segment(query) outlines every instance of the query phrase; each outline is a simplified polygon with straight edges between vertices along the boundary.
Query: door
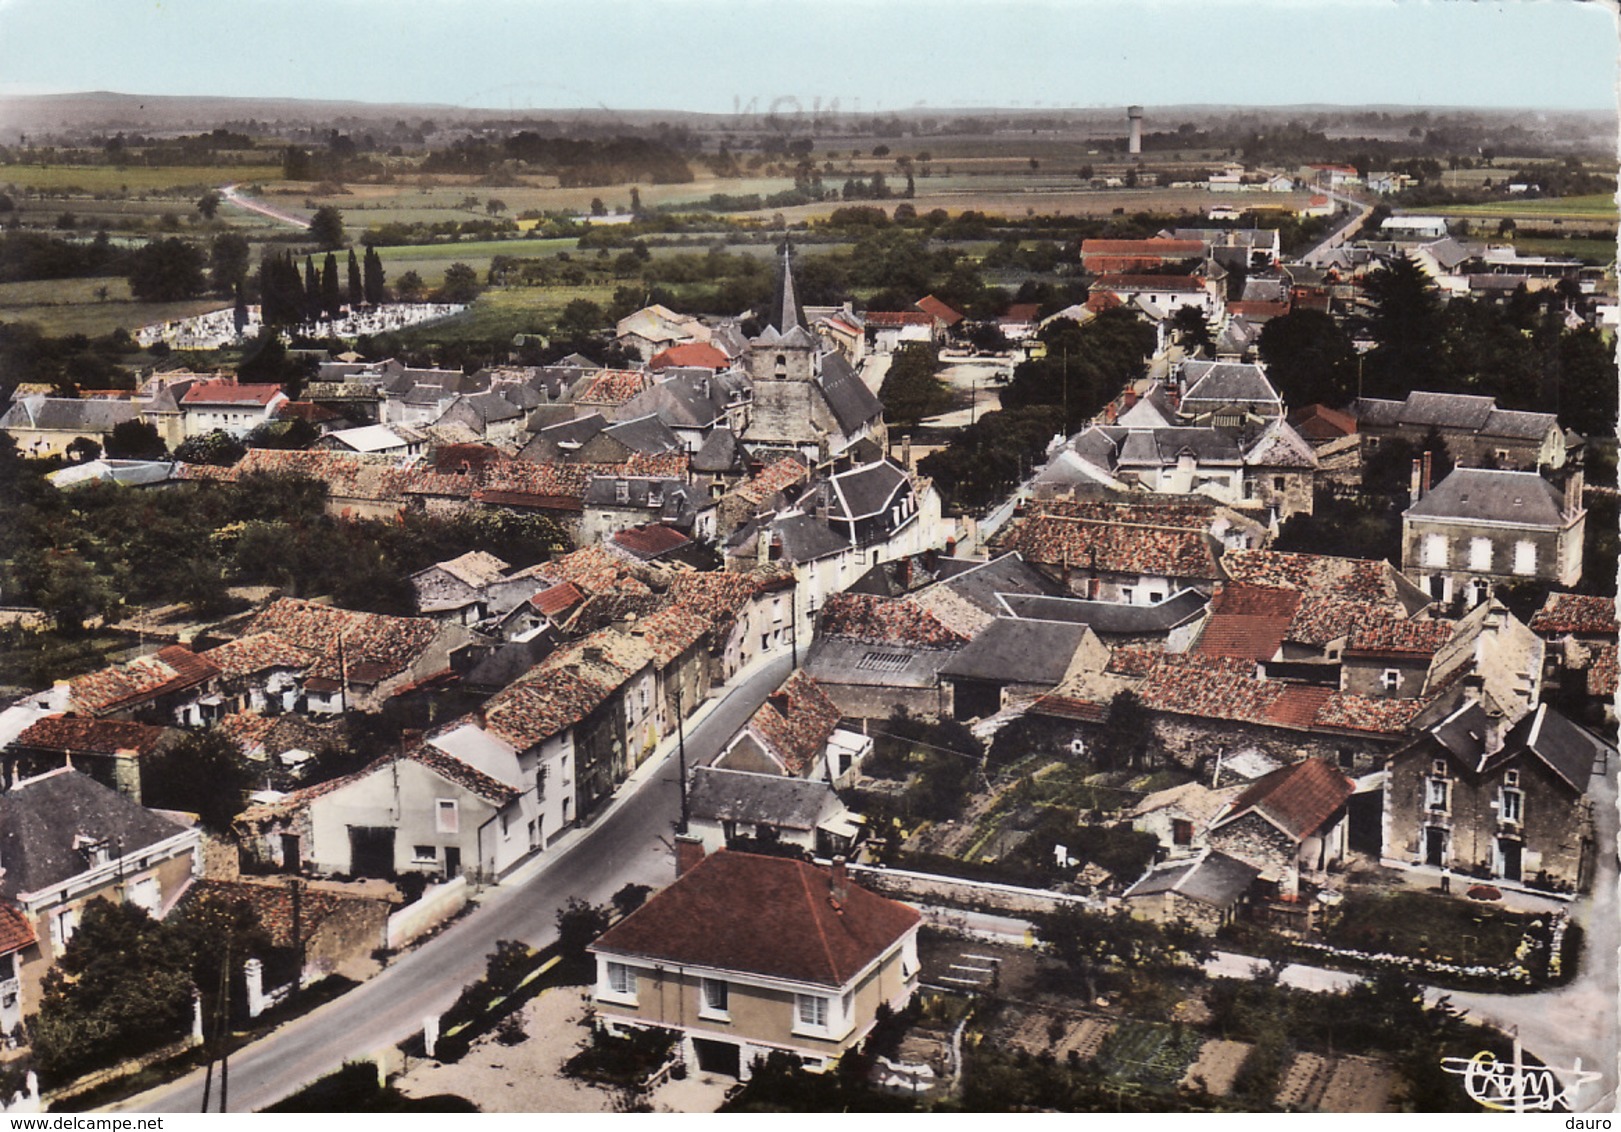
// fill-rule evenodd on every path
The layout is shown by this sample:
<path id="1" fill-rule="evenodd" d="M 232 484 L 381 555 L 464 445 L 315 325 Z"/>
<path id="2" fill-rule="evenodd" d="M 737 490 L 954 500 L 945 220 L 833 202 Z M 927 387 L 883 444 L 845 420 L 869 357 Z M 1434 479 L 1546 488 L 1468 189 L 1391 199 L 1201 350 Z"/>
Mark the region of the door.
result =
<path id="1" fill-rule="evenodd" d="M 293 834 L 281 834 L 282 865 L 283 870 L 290 873 L 296 873 L 300 870 L 301 862 L 301 844 L 299 835 Z"/>
<path id="2" fill-rule="evenodd" d="M 1447 834 L 1444 829 L 1433 827 L 1427 827 L 1425 831 L 1425 864 L 1433 866 L 1440 866 L 1446 864 L 1446 854 Z"/>
<path id="3" fill-rule="evenodd" d="M 1499 838 L 1496 843 L 1497 855 L 1497 872 L 1500 878 L 1512 881 L 1521 881 L 1522 853 L 1522 842 L 1513 839 Z"/>
<path id="4" fill-rule="evenodd" d="M 350 826 L 349 830 L 351 849 L 351 872 L 354 876 L 390 879 L 394 876 L 394 844 L 395 830 L 387 827 L 366 827 Z"/>
<path id="5" fill-rule="evenodd" d="M 694 1038 L 693 1042 L 699 1070 L 703 1072 L 720 1074 L 736 1078 L 740 1076 L 741 1062 L 741 1049 L 737 1044 L 706 1039 Z"/>
<path id="6" fill-rule="evenodd" d="M 461 874 L 461 855 L 459 847 L 445 847 L 445 875 L 447 880 L 454 879 Z"/>

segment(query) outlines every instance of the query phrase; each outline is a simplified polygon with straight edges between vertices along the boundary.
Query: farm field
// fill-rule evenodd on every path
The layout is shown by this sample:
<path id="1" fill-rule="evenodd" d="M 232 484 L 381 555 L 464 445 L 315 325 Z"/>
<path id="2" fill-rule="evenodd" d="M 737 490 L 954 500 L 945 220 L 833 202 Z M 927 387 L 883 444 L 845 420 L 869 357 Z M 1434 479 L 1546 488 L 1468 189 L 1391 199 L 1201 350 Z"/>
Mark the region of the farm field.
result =
<path id="1" fill-rule="evenodd" d="M 409 343 L 480 341 L 526 333 L 545 333 L 556 317 L 570 301 L 581 298 L 604 306 L 613 299 L 614 284 L 596 286 L 561 287 L 518 287 L 491 289 L 482 293 L 467 311 L 452 318 L 400 333 L 400 337 Z"/>
<path id="2" fill-rule="evenodd" d="M 1491 203 L 1443 206 L 1429 211 L 1450 216 L 1468 216 L 1509 217 L 1517 219 L 1596 219 L 1613 218 L 1618 214 L 1614 197 L 1606 194 L 1591 194 L 1586 196 L 1513 200 Z"/>
<path id="3" fill-rule="evenodd" d="M 123 328 L 131 331 L 151 323 L 184 318 L 229 306 L 229 299 L 203 298 L 173 303 L 141 303 L 133 300 L 124 277 L 110 277 L 37 281 L 0 284 L 0 322 L 36 322 L 47 335 L 55 336 L 79 333 L 95 337 Z M 96 292 L 104 286 L 108 292 L 105 301 Z"/>
<path id="4" fill-rule="evenodd" d="M 0 188 L 8 184 L 24 189 L 57 192 L 76 190 L 83 193 L 158 192 L 185 194 L 233 182 L 247 183 L 280 179 L 280 165 L 158 167 L 95 165 L 36 165 L 0 164 Z"/>
<path id="5" fill-rule="evenodd" d="M 1611 263 L 1616 259 L 1617 245 L 1614 239 L 1584 238 L 1553 238 L 1519 237 L 1513 240 L 1513 244 L 1522 254 L 1576 257 L 1599 265 Z"/>

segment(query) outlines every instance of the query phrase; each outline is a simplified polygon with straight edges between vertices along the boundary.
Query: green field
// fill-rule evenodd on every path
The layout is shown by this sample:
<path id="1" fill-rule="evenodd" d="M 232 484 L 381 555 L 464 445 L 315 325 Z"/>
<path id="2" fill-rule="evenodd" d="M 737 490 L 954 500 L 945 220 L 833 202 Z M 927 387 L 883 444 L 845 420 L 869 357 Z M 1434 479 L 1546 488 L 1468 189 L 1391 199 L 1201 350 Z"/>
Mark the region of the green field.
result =
<path id="1" fill-rule="evenodd" d="M 1576 238 L 1552 238 L 1520 237 L 1513 240 L 1513 244 L 1522 254 L 1577 258 L 1599 265 L 1611 264 L 1617 256 L 1617 245 L 1614 239 Z"/>
<path id="2" fill-rule="evenodd" d="M 1451 216 L 1469 216 L 1504 217 L 1532 219 L 1570 219 L 1591 220 L 1617 217 L 1617 208 L 1614 196 L 1607 194 L 1591 194 L 1577 197 L 1507 200 L 1492 203 L 1443 206 L 1429 211 Z"/>
<path id="3" fill-rule="evenodd" d="M 523 333 L 547 333 L 555 318 L 570 301 L 582 298 L 605 306 L 612 299 L 613 285 L 600 286 L 505 288 L 490 289 L 481 294 L 467 312 L 450 319 L 436 322 L 417 330 L 405 330 L 401 335 L 408 343 L 419 344 L 500 339 Z"/>
<path id="4" fill-rule="evenodd" d="M 75 189 L 90 194 L 160 192 L 189 193 L 233 182 L 249 183 L 277 179 L 281 176 L 281 167 L 271 165 L 196 167 L 123 167 L 100 165 L 46 165 L 0 164 L 0 186 L 11 185 L 20 188 L 58 193 Z"/>
<path id="5" fill-rule="evenodd" d="M 0 284 L 0 322 L 36 322 L 46 335 L 84 334 L 95 338 L 121 328 L 132 332 L 145 325 L 189 317 L 231 305 L 227 299 L 205 298 L 173 303 L 141 303 L 133 301 L 124 278 L 89 278 Z M 104 286 L 108 289 L 105 301 L 96 295 L 96 289 Z"/>

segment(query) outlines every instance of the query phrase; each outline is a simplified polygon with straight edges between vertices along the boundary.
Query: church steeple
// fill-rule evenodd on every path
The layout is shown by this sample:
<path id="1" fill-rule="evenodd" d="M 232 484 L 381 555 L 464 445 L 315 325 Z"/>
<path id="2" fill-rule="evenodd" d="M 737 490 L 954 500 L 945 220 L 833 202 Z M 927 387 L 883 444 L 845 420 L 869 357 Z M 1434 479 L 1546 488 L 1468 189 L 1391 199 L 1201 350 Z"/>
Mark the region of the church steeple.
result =
<path id="1" fill-rule="evenodd" d="M 781 335 L 796 327 L 804 327 L 804 315 L 796 297 L 791 269 L 792 243 L 785 238 L 781 247 L 782 251 L 779 274 L 771 308 L 768 312 L 767 325 L 774 327 Z"/>

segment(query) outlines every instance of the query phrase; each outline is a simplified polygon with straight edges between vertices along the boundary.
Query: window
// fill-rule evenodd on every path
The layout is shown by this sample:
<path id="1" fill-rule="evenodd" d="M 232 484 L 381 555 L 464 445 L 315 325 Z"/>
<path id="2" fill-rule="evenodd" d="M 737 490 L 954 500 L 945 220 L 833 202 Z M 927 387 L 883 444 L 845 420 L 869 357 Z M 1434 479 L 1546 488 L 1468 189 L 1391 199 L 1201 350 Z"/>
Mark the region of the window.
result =
<path id="1" fill-rule="evenodd" d="M 637 993 L 638 983 L 635 969 L 625 964 L 610 961 L 606 965 L 606 979 L 607 991 L 613 995 L 634 999 Z"/>
<path id="2" fill-rule="evenodd" d="M 1529 540 L 1521 540 L 1515 543 L 1513 561 L 1513 573 L 1520 575 L 1533 575 L 1536 570 L 1536 548 L 1535 543 Z"/>
<path id="3" fill-rule="evenodd" d="M 1385 691 L 1395 691 L 1401 684 L 1401 674 L 1398 669 L 1388 668 L 1381 673 L 1381 685 Z"/>
<path id="4" fill-rule="evenodd" d="M 69 908 L 61 911 L 50 919 L 50 929 L 52 942 L 58 949 L 66 947 L 73 935 L 77 925 L 77 909 Z"/>
<path id="5" fill-rule="evenodd" d="M 1428 779 L 1427 803 L 1430 810 L 1447 810 L 1448 784 L 1445 779 Z"/>
<path id="6" fill-rule="evenodd" d="M 828 1024 L 828 999 L 821 996 L 796 994 L 796 1008 L 797 1028 L 805 1028 L 826 1029 Z"/>
<path id="7" fill-rule="evenodd" d="M 1469 569 L 1484 572 L 1490 571 L 1492 564 L 1492 545 L 1489 538 L 1477 537 L 1471 539 L 1469 546 Z"/>
<path id="8" fill-rule="evenodd" d="M 1501 793 L 1499 817 L 1502 822 L 1519 824 L 1523 822 L 1523 792 L 1516 789 L 1504 788 Z"/>
<path id="9" fill-rule="evenodd" d="M 1447 764 L 1445 759 L 1435 759 L 1432 765 L 1432 772 L 1435 777 L 1444 778 L 1447 776 Z"/>
<path id="10" fill-rule="evenodd" d="M 1447 563 L 1447 547 L 1446 536 L 1439 534 L 1425 534 L 1422 540 L 1422 565 L 1429 567 L 1445 567 Z"/>
<path id="11" fill-rule="evenodd" d="M 1520 785 L 1520 775 L 1518 770 L 1506 770 L 1504 776 L 1504 787 L 1517 789 Z"/>
<path id="12" fill-rule="evenodd" d="M 413 862 L 423 864 L 436 864 L 438 859 L 437 854 L 437 847 L 433 845 L 414 845 L 413 850 Z"/>
<path id="13" fill-rule="evenodd" d="M 126 899 L 128 903 L 145 910 L 154 916 L 158 914 L 161 903 L 161 897 L 158 878 L 153 875 L 135 880 L 127 890 Z"/>
<path id="14" fill-rule="evenodd" d="M 458 802 L 453 799 L 437 799 L 436 804 L 436 832 L 454 834 L 459 832 L 459 823 Z"/>
<path id="15" fill-rule="evenodd" d="M 615 501 L 621 504 L 628 503 L 629 499 L 629 486 L 627 481 L 620 480 L 615 481 Z"/>
<path id="16" fill-rule="evenodd" d="M 702 982 L 702 1006 L 700 1016 L 725 1018 L 729 1016 L 729 984 L 723 980 L 704 978 Z"/>
<path id="17" fill-rule="evenodd" d="M 1188 845 L 1193 841 L 1193 822 L 1185 819 L 1172 819 L 1173 844 L 1181 846 Z"/>
<path id="18" fill-rule="evenodd" d="M 1273 478 L 1273 488 L 1275 492 L 1283 492 L 1286 488 L 1286 479 L 1282 476 L 1277 476 Z"/>
<path id="19" fill-rule="evenodd" d="M 499 823 L 500 835 L 503 840 L 510 839 L 510 818 L 508 814 L 503 813 L 499 815 Z"/>

